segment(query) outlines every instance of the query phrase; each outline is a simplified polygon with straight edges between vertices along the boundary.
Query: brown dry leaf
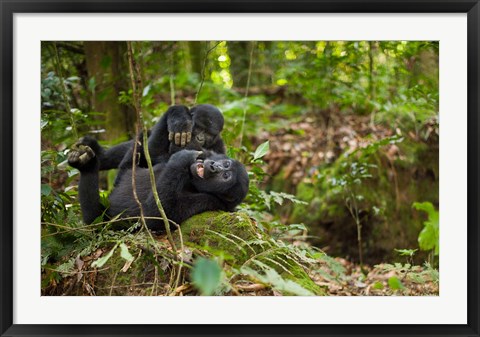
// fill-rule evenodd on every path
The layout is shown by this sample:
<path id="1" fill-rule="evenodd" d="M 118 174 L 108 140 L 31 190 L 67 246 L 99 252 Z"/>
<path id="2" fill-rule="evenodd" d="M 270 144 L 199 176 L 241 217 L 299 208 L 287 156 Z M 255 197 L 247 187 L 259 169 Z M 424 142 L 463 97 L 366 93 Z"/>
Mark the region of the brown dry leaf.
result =
<path id="1" fill-rule="evenodd" d="M 121 271 L 125 273 L 126 272 L 127 272 L 134 260 L 130 260 L 132 261 L 126 261 L 126 262 L 122 268 Z"/>
<path id="2" fill-rule="evenodd" d="M 174 292 L 178 294 L 182 294 L 182 296 L 184 292 L 188 292 L 193 289 L 192 288 L 191 284 L 187 284 L 189 283 L 185 284 L 184 284 L 176 288 Z"/>
<path id="3" fill-rule="evenodd" d="M 238 284 L 234 286 L 239 290 L 246 291 L 257 291 L 262 290 L 267 288 L 265 285 L 256 283 L 258 284 L 248 284 L 246 285 Z"/>

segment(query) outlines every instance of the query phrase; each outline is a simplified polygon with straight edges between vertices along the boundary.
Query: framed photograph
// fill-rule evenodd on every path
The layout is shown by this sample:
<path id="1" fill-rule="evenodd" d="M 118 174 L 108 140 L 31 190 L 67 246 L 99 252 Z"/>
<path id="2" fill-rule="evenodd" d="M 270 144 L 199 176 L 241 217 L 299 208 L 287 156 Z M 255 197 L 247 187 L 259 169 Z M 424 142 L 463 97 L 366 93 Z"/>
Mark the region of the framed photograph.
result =
<path id="1" fill-rule="evenodd" d="M 74 2 L 41 0 L 29 2 L 2 1 L 1 172 L 1 335 L 121 336 L 268 335 L 416 335 L 479 336 L 479 179 L 479 1 L 362 1 L 260 2 L 228 1 Z"/>

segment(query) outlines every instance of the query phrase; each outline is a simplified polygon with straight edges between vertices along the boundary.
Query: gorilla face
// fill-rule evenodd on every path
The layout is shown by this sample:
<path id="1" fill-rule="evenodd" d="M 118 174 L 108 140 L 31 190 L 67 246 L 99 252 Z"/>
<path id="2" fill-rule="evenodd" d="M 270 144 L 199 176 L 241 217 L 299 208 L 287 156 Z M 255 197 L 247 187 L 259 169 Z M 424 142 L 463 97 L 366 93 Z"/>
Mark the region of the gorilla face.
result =
<path id="1" fill-rule="evenodd" d="M 204 148 L 210 148 L 219 138 L 224 125 L 224 118 L 219 109 L 212 105 L 208 104 L 201 104 L 191 109 L 192 119 L 194 123 L 192 133 L 192 142 Z"/>
<path id="2" fill-rule="evenodd" d="M 248 191 L 249 178 L 244 166 L 239 162 L 232 159 L 222 154 L 216 154 L 212 153 L 203 158 L 200 155 L 195 162 L 190 165 L 190 172 L 192 176 L 192 184 L 200 192 L 216 194 L 221 196 L 221 198 L 231 202 L 244 199 Z"/>

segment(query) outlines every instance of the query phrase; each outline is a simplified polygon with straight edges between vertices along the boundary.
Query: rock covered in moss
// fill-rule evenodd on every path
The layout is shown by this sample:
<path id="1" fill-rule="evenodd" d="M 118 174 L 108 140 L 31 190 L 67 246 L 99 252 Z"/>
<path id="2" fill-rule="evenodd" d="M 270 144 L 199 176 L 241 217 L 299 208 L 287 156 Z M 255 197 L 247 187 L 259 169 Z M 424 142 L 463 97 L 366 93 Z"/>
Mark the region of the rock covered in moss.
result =
<path id="1" fill-rule="evenodd" d="M 222 251 L 238 263 L 243 261 L 249 256 L 244 246 L 248 246 L 249 241 L 265 238 L 263 233 L 259 231 L 254 221 L 245 214 L 240 212 L 231 213 L 218 211 L 216 212 L 206 212 L 195 216 L 185 221 L 181 226 L 181 230 L 183 239 L 187 246 L 203 247 L 209 250 Z M 179 236 L 176 232 L 174 238 L 179 242 Z"/>

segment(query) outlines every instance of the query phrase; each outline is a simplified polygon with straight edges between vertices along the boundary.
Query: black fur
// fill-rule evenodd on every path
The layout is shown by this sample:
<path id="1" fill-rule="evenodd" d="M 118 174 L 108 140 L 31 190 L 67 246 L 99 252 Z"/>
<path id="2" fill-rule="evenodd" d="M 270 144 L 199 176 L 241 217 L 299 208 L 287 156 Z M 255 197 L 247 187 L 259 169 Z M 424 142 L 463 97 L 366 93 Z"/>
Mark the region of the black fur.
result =
<path id="1" fill-rule="evenodd" d="M 189 111 L 192 123 L 191 134 L 191 142 L 187 144 L 186 149 L 193 149 L 198 150 L 207 149 L 219 153 L 225 154 L 226 152 L 224 143 L 220 135 L 224 126 L 224 119 L 222 114 L 219 109 L 212 105 L 208 104 L 202 104 L 194 107 Z M 170 144 L 169 153 L 172 154 L 182 149 L 173 142 Z M 157 149 L 153 142 L 160 137 L 152 137 L 152 143 L 148 148 Z M 168 117 L 168 126 L 174 124 L 173 119 L 174 118 Z M 188 129 L 185 127 L 180 127 L 179 129 Z M 184 113 L 182 117 L 187 116 Z M 155 130 L 151 133 L 154 134 Z M 179 120 L 176 117 L 175 120 Z M 160 123 L 156 124 L 160 126 Z"/>
<path id="2" fill-rule="evenodd" d="M 224 119 L 222 114 L 219 109 L 212 105 L 206 104 L 202 104 L 189 109 L 185 106 L 179 105 L 171 106 L 160 119 L 148 134 L 149 152 L 154 165 L 158 163 L 167 162 L 170 155 L 183 149 L 193 149 L 200 150 L 205 149 L 214 151 L 218 153 L 226 153 L 225 146 L 220 134 L 223 129 L 224 123 Z M 92 145 L 99 161 L 99 170 L 107 170 L 117 168 L 131 168 L 132 162 L 133 148 L 134 144 L 133 140 L 127 141 L 107 149 L 102 148 L 92 137 L 84 137 L 79 143 L 91 146 Z M 191 133 L 191 141 L 187 144 L 183 146 L 177 145 L 169 140 L 169 132 L 178 133 Z M 146 168 L 147 164 L 143 148 L 143 132 L 139 138 L 137 153 L 139 153 L 138 166 Z"/>
<path id="3" fill-rule="evenodd" d="M 225 146 L 220 135 L 224 124 L 224 117 L 214 105 L 203 104 L 190 109 L 180 105 L 170 107 L 148 135 L 148 144 L 156 179 L 157 189 L 168 218 L 179 224 L 192 215 L 209 210 L 233 210 L 244 198 L 248 190 L 248 177 L 242 164 L 225 156 Z M 120 214 L 124 216 L 139 216 L 140 212 L 132 192 L 132 160 L 134 141 L 128 141 L 106 150 L 92 137 L 83 137 L 72 149 L 69 154 L 69 163 L 80 170 L 79 195 L 84 222 L 91 223 L 105 212 L 99 198 L 98 175 L 99 170 L 120 168 L 115 183 L 115 187 L 110 196 L 110 207 L 105 214 L 110 217 Z M 154 201 L 142 142 L 143 134 L 136 150 L 139 154 L 136 175 L 137 193 L 143 205 L 146 216 L 159 217 L 158 209 Z M 206 163 L 204 179 L 200 179 L 189 167 L 194 163 L 199 152 L 206 149 L 217 152 L 202 151 Z M 190 142 L 182 147 L 169 140 L 169 135 L 191 133 Z M 149 229 L 163 230 L 163 220 L 148 220 Z M 223 173 L 231 175 L 228 181 L 220 178 Z M 229 167 L 222 170 L 221 163 Z"/>
<path id="4" fill-rule="evenodd" d="M 239 162 L 229 158 L 223 154 L 218 154 L 208 151 L 182 150 L 172 155 L 167 163 L 159 163 L 154 166 L 154 171 L 157 191 L 168 219 L 178 224 L 192 216 L 203 212 L 216 210 L 233 211 L 237 205 L 241 203 L 247 194 L 249 181 L 245 167 Z M 78 168 L 81 173 L 80 199 L 84 222 L 90 223 L 101 215 L 103 211 L 99 201 L 98 180 L 98 156 L 93 156 L 88 160 L 80 163 L 74 160 L 81 157 L 83 153 L 90 153 L 85 145 L 82 149 L 72 150 L 69 159 L 71 165 Z M 110 217 L 119 216 L 123 217 L 140 216 L 140 211 L 138 205 L 135 201 L 133 194 L 131 169 L 121 169 L 122 174 L 110 196 L 110 206 L 105 213 Z M 136 168 L 136 190 L 146 217 L 160 217 L 151 186 L 148 169 L 144 168 Z M 164 223 L 162 219 L 147 219 L 147 225 L 151 230 L 164 231 Z"/>

